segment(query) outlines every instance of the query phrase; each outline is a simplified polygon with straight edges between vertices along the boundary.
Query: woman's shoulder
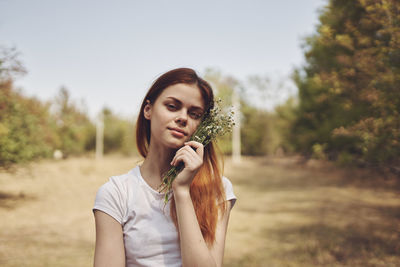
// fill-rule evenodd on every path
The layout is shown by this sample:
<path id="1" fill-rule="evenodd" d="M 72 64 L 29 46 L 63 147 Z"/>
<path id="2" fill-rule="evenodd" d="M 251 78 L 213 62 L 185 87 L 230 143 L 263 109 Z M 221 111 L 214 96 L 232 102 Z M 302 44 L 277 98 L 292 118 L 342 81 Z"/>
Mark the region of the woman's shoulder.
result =
<path id="1" fill-rule="evenodd" d="M 232 183 L 228 177 L 224 176 L 222 176 L 222 180 L 224 187 L 228 186 L 233 187 Z"/>
<path id="2" fill-rule="evenodd" d="M 135 173 L 135 168 L 123 174 L 111 176 L 106 183 L 100 186 L 97 192 L 95 199 L 95 203 L 92 211 L 100 210 L 110 215 L 122 224 L 125 220 L 129 206 L 128 205 L 129 200 L 135 195 L 134 191 L 137 186 L 135 186 L 138 180 Z"/>
<path id="3" fill-rule="evenodd" d="M 107 182 L 104 184 L 111 184 L 119 186 L 125 186 L 130 183 L 136 183 L 138 179 L 137 171 L 139 167 L 140 166 L 137 166 L 125 173 L 111 176 L 109 177 Z"/>
<path id="4" fill-rule="evenodd" d="M 102 192 L 110 192 L 122 194 L 124 195 L 130 189 L 135 188 L 135 184 L 138 182 L 137 171 L 138 166 L 137 166 L 125 173 L 117 175 L 110 176 L 107 181 L 103 184 L 102 184 L 98 190 L 98 194 Z"/>
<path id="5" fill-rule="evenodd" d="M 225 200 L 232 200 L 232 208 L 236 202 L 237 198 L 234 192 L 232 182 L 226 176 L 222 176 L 222 183 L 224 188 L 225 194 Z"/>

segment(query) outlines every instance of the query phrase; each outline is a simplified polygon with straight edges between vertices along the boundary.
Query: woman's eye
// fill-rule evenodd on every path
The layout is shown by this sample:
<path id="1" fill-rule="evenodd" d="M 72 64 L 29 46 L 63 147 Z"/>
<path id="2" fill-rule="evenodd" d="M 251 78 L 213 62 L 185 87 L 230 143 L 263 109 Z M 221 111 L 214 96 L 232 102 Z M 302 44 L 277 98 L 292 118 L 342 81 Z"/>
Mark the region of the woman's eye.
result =
<path id="1" fill-rule="evenodd" d="M 192 113 L 190 114 L 193 118 L 198 119 L 201 117 L 201 114 L 196 113 Z"/>
<path id="2" fill-rule="evenodd" d="M 175 105 L 171 104 L 167 104 L 167 107 L 170 109 L 174 109 L 177 107 Z"/>

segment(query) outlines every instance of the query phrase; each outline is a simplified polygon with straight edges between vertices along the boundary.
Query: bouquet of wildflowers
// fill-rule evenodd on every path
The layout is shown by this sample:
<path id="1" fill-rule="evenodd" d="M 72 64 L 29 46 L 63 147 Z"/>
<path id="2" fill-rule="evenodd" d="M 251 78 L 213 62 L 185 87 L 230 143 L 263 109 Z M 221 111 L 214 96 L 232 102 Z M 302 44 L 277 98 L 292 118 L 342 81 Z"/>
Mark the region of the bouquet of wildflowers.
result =
<path id="1" fill-rule="evenodd" d="M 205 113 L 200 124 L 194 134 L 191 136 L 190 141 L 195 141 L 201 143 L 204 147 L 219 136 L 221 136 L 228 132 L 232 131 L 232 128 L 234 124 L 233 117 L 233 110 L 228 113 L 224 113 L 220 105 L 221 101 L 220 99 L 214 102 L 214 107 Z M 173 166 L 162 178 L 162 183 L 159 188 L 159 192 L 166 191 L 165 199 L 164 202 L 167 203 L 172 190 L 172 182 L 184 167 L 183 163 L 177 166 Z"/>

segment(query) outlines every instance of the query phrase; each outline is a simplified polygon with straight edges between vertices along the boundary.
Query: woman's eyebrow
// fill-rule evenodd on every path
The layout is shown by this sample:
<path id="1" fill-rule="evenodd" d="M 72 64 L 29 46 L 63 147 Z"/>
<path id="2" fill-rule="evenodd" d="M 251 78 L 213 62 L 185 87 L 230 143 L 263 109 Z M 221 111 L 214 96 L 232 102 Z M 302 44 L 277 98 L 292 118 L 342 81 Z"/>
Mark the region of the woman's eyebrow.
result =
<path id="1" fill-rule="evenodd" d="M 182 102 L 176 98 L 171 96 L 170 96 L 166 98 L 169 98 L 180 104 L 182 104 Z M 192 106 L 192 108 L 201 110 L 202 112 L 203 110 L 203 108 L 199 106 Z"/>

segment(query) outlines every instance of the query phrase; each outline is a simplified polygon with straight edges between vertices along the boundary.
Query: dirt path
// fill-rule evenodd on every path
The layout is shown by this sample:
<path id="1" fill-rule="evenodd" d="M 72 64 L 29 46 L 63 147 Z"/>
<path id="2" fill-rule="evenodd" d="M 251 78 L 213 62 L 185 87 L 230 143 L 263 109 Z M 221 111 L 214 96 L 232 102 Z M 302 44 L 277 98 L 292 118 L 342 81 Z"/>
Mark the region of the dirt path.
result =
<path id="1" fill-rule="evenodd" d="M 376 182 L 380 177 L 370 177 L 366 174 L 335 170 L 331 167 L 305 167 L 287 159 L 278 159 L 247 158 L 240 164 L 234 165 L 227 159 L 225 175 L 232 181 L 238 201 L 231 214 L 225 256 L 225 266 L 400 266 L 400 200 L 398 186 L 387 181 Z M 137 159 L 112 156 L 98 162 L 88 158 L 76 158 L 60 161 L 44 161 L 32 164 L 28 167 L 18 168 L 15 173 L 0 172 L 0 266 L 91 266 L 94 252 L 94 222 L 91 210 L 96 191 L 110 176 L 123 173 L 136 165 Z"/>
<path id="2" fill-rule="evenodd" d="M 227 169 L 227 175 L 232 178 L 239 199 L 231 218 L 225 261 L 225 266 L 400 266 L 400 197 L 398 184 L 388 181 L 364 171 L 338 170 L 332 166 L 310 162 L 309 166 L 301 165 L 290 159 L 264 159 L 256 158 Z"/>

